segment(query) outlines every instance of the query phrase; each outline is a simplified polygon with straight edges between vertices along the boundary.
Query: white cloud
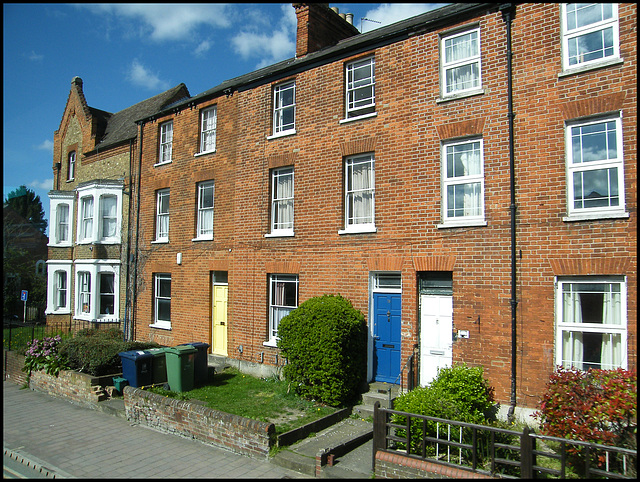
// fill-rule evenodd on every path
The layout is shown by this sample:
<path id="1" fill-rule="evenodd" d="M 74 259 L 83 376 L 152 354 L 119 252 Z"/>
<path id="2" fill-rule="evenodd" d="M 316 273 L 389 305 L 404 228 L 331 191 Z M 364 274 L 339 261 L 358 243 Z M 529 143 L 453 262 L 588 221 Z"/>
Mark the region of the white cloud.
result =
<path id="1" fill-rule="evenodd" d="M 201 56 L 205 53 L 209 51 L 213 45 L 211 41 L 207 40 L 204 40 L 198 45 L 194 51 L 194 55 L 197 56 Z"/>
<path id="2" fill-rule="evenodd" d="M 228 5 L 222 4 L 123 4 L 86 5 L 85 7 L 97 14 L 103 15 L 107 13 L 124 19 L 142 23 L 137 34 L 141 36 L 146 36 L 155 41 L 166 41 L 187 40 L 192 38 L 195 30 L 200 26 L 221 27 L 228 27 L 231 23 Z"/>
<path id="3" fill-rule="evenodd" d="M 36 52 L 32 50 L 31 53 L 28 58 L 32 61 L 39 61 L 43 60 L 44 56 L 45 55 L 40 54 L 36 54 Z"/>
<path id="4" fill-rule="evenodd" d="M 36 146 L 36 149 L 41 150 L 45 150 L 51 152 L 53 152 L 53 142 L 50 140 L 44 140 L 40 145 Z"/>
<path id="5" fill-rule="evenodd" d="M 53 178 L 49 178 L 51 179 L 46 179 L 42 181 L 36 180 L 33 181 L 27 186 L 33 189 L 49 190 L 53 189 Z"/>
<path id="6" fill-rule="evenodd" d="M 127 79 L 131 81 L 135 85 L 143 87 L 149 90 L 165 90 L 169 88 L 168 82 L 160 79 L 157 74 L 151 72 L 136 59 L 135 58 L 131 64 L 130 69 L 127 75 Z"/>
<path id="7" fill-rule="evenodd" d="M 412 4 L 386 3 L 372 10 L 367 11 L 365 18 L 381 23 L 362 21 L 362 33 L 367 32 L 399 21 L 404 20 L 441 7 L 447 5 L 446 3 L 419 4 L 417 3 Z"/>
<path id="8" fill-rule="evenodd" d="M 270 25 L 265 17 L 247 16 L 254 21 L 243 31 L 234 36 L 231 40 L 234 51 L 240 55 L 243 59 L 258 58 L 257 69 L 294 56 L 295 52 L 295 39 L 297 22 L 295 11 L 289 3 L 281 6 L 282 15 L 278 21 L 277 28 L 273 31 L 265 33 L 265 24 Z"/>

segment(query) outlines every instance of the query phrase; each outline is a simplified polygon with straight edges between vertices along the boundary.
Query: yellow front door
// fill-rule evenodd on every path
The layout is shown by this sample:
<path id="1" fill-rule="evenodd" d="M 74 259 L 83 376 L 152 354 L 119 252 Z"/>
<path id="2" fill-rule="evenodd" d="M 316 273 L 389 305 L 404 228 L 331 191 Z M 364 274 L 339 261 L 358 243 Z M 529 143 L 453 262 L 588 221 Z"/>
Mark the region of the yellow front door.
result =
<path id="1" fill-rule="evenodd" d="M 227 356 L 227 309 L 228 289 L 228 285 L 213 285 L 212 314 L 212 353 Z"/>

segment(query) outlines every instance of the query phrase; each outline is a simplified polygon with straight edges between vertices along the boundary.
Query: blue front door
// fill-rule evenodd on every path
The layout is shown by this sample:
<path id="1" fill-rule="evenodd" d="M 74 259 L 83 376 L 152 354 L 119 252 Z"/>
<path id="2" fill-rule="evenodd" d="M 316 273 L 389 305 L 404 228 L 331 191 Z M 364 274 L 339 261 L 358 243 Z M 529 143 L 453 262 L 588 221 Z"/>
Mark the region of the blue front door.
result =
<path id="1" fill-rule="evenodd" d="M 401 360 L 401 294 L 374 293 L 373 297 L 374 305 L 374 377 L 375 381 L 394 383 L 398 382 L 397 378 L 400 372 Z"/>

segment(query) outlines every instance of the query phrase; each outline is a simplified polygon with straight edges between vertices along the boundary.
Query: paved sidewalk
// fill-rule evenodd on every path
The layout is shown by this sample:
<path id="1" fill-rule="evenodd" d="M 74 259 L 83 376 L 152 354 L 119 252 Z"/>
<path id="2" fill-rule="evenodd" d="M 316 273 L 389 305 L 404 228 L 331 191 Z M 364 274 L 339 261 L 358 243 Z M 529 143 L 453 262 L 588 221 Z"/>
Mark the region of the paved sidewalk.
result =
<path id="1" fill-rule="evenodd" d="M 273 464 L 266 460 L 255 459 L 174 435 L 161 433 L 148 428 L 132 424 L 125 419 L 73 404 L 63 399 L 56 398 L 40 392 L 22 388 L 13 382 L 3 381 L 3 446 L 5 453 L 9 452 L 40 464 L 46 464 L 46 468 L 54 477 L 110 478 L 309 478 L 304 475 Z"/>

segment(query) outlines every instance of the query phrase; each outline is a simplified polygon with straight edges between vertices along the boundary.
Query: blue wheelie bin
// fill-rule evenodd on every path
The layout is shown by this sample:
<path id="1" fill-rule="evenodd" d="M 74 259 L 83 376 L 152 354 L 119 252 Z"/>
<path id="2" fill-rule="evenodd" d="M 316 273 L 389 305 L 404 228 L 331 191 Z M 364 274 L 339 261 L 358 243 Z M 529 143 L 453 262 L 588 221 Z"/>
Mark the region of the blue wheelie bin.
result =
<path id="1" fill-rule="evenodd" d="M 152 384 L 152 361 L 153 355 L 145 351 L 139 350 L 132 350 L 130 351 L 122 352 L 118 353 L 121 358 L 123 370 L 123 373 L 122 377 L 126 379 L 131 387 L 140 387 Z"/>
<path id="2" fill-rule="evenodd" d="M 206 384 L 208 377 L 208 355 L 207 351 L 210 345 L 203 342 L 189 342 L 178 346 L 191 346 L 197 350 L 194 362 L 194 384 L 198 386 Z"/>

